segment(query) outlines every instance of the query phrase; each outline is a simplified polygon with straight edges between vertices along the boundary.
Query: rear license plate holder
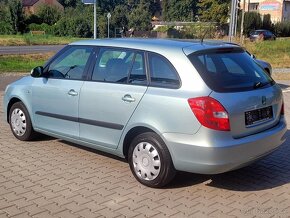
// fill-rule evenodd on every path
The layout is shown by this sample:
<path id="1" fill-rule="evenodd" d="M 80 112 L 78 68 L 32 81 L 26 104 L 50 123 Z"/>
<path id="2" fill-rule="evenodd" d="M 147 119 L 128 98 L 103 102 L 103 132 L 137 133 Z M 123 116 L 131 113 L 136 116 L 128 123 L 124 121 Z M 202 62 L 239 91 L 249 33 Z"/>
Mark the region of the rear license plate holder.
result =
<path id="1" fill-rule="evenodd" d="M 273 118 L 273 110 L 272 106 L 268 106 L 268 107 L 258 109 L 250 111 L 245 112 L 245 124 L 246 126 L 250 126 L 264 122 L 269 120 Z"/>

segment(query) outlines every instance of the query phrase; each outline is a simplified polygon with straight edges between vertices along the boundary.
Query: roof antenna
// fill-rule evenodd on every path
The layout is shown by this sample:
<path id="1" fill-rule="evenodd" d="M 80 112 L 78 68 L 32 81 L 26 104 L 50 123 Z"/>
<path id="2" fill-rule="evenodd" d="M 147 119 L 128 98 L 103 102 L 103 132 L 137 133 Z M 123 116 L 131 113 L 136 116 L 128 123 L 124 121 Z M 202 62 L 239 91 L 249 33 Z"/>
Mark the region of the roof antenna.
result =
<path id="1" fill-rule="evenodd" d="M 204 40 L 204 39 L 210 30 L 211 30 L 212 26 L 212 22 L 211 20 L 209 28 L 206 29 L 204 34 L 203 35 L 201 39 L 201 44 L 203 44 Z"/>
<path id="2" fill-rule="evenodd" d="M 204 39 L 208 33 L 209 29 L 208 27 L 205 31 L 205 32 L 202 36 L 201 41 L 201 45 L 202 43 L 203 45 Z"/>

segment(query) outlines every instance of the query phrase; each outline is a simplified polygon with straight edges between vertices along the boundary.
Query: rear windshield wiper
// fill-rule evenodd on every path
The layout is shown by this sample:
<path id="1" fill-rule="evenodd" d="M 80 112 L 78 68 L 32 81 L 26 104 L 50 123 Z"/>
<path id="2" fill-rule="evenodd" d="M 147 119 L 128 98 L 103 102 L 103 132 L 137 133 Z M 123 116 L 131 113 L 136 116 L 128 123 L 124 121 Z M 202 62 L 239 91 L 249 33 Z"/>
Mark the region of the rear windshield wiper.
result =
<path id="1" fill-rule="evenodd" d="M 261 88 L 271 83 L 272 82 L 267 82 L 263 83 L 261 82 L 258 82 L 254 83 L 254 87 L 253 85 L 254 89 L 256 89 Z"/>

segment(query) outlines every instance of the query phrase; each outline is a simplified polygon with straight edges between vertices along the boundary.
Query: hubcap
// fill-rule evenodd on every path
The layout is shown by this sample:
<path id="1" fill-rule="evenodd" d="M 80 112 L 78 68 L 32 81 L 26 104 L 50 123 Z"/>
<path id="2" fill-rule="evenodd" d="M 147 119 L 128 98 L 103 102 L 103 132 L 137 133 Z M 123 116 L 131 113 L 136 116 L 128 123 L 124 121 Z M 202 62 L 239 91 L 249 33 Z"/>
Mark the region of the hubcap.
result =
<path id="1" fill-rule="evenodd" d="M 160 156 L 158 152 L 155 147 L 151 144 L 147 142 L 141 142 L 134 148 L 133 155 L 133 164 L 136 175 L 141 179 L 149 181 L 154 180 L 159 174 L 161 165 Z"/>
<path id="2" fill-rule="evenodd" d="M 24 113 L 21 109 L 17 108 L 13 110 L 11 114 L 11 120 L 10 120 L 13 132 L 18 136 L 23 136 L 25 134 L 26 130 L 26 118 Z"/>

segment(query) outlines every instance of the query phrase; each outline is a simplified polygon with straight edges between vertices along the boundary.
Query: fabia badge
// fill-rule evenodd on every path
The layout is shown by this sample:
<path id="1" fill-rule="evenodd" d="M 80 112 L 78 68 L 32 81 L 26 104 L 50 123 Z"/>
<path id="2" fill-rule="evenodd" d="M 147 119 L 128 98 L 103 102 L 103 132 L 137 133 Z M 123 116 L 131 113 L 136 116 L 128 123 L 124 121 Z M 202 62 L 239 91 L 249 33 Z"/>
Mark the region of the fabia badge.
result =
<path id="1" fill-rule="evenodd" d="M 266 105 L 267 101 L 267 100 L 266 96 L 262 96 L 262 105 Z"/>

